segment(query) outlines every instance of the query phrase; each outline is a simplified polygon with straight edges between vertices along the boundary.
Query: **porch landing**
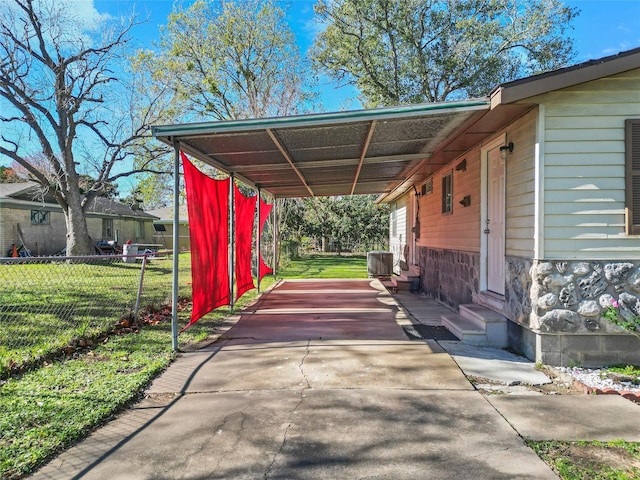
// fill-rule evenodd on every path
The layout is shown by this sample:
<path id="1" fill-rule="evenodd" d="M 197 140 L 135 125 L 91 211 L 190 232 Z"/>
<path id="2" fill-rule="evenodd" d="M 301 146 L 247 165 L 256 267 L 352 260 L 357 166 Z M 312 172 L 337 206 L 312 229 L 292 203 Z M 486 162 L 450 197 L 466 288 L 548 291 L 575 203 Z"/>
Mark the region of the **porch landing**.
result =
<path id="1" fill-rule="evenodd" d="M 500 315 L 482 306 L 473 304 L 461 305 L 458 313 L 446 307 L 423 295 L 390 289 L 387 283 L 383 283 L 398 302 L 406 309 L 408 313 L 417 323 L 434 327 L 442 326 L 446 328 L 459 340 L 466 344 L 485 347 L 504 348 L 508 347 L 507 326 L 507 319 Z"/>

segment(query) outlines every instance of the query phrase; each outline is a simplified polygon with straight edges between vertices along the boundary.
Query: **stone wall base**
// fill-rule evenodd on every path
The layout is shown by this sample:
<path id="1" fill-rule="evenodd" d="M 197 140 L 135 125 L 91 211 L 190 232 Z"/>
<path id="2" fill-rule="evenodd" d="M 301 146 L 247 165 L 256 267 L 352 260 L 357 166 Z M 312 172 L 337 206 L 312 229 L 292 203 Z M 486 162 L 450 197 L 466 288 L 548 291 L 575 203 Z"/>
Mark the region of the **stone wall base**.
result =
<path id="1" fill-rule="evenodd" d="M 633 335 L 621 333 L 599 334 L 582 334 L 542 333 L 533 331 L 525 327 L 512 322 L 508 322 L 509 347 L 537 363 L 554 366 L 564 366 L 599 367 L 615 365 L 640 365 L 640 338 Z"/>
<path id="2" fill-rule="evenodd" d="M 479 279 L 479 266 L 480 262 L 478 253 L 439 249 L 435 249 L 427 247 L 418 247 L 417 252 L 421 275 L 420 281 L 421 291 L 437 301 L 455 310 L 462 304 L 472 303 L 478 291 Z"/>

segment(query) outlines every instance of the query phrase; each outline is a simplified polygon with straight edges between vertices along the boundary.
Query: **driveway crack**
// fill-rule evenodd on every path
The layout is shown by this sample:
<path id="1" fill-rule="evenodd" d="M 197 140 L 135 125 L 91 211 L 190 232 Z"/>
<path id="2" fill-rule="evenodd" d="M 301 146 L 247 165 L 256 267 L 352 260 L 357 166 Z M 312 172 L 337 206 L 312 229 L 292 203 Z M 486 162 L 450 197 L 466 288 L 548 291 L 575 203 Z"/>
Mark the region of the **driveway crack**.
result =
<path id="1" fill-rule="evenodd" d="M 305 384 L 299 392 L 300 397 L 299 400 L 289 415 L 288 419 L 288 423 L 285 429 L 282 441 L 278 449 L 273 456 L 272 460 L 263 476 L 264 480 L 268 479 L 273 468 L 287 441 L 289 431 L 292 425 L 292 421 L 298 410 L 303 403 L 307 390 L 312 389 L 309 380 L 304 371 L 304 364 L 306 359 L 310 353 L 310 341 L 308 339 L 305 352 L 298 366 L 299 369 L 304 379 Z"/>
<path id="2" fill-rule="evenodd" d="M 310 389 L 311 387 L 309 380 L 305 373 L 304 368 L 304 364 L 307 357 L 309 356 L 310 352 L 310 340 L 307 341 L 306 349 L 305 353 L 301 360 L 301 361 L 298 366 L 299 369 L 305 381 L 306 385 L 307 386 L 303 389 L 303 393 L 305 389 Z"/>

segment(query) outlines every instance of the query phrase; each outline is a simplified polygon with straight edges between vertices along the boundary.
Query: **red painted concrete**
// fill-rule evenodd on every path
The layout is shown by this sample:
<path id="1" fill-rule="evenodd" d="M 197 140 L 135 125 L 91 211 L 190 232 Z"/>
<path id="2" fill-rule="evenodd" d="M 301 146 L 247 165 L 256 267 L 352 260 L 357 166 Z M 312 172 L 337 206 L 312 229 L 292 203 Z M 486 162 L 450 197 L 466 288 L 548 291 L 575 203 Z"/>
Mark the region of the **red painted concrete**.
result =
<path id="1" fill-rule="evenodd" d="M 259 301 L 242 315 L 238 323 L 223 336 L 222 340 L 231 341 L 235 344 L 242 342 L 249 343 L 283 341 L 324 340 L 408 340 L 403 330 L 396 322 L 395 318 L 399 310 L 395 304 L 388 304 L 389 296 L 385 291 L 374 288 L 370 280 L 352 281 L 331 280 L 333 281 L 304 281 L 284 282 L 269 291 L 264 293 Z"/>

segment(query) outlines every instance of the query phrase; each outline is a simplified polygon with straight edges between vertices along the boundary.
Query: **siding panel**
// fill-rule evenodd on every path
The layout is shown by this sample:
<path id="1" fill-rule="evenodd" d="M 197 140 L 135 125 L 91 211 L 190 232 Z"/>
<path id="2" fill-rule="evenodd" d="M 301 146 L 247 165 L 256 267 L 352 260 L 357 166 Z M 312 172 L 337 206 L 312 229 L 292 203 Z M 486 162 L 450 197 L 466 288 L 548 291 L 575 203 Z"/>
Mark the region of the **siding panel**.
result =
<path id="1" fill-rule="evenodd" d="M 535 109 L 507 128 L 508 141 L 515 143 L 514 152 L 507 157 L 506 196 L 506 255 L 533 257 L 534 245 L 535 179 L 534 159 L 536 122 L 538 113 Z"/>
<path id="2" fill-rule="evenodd" d="M 640 259 L 639 236 L 624 235 L 625 206 L 624 119 L 640 117 L 640 69 L 615 76 L 579 85 L 535 98 L 545 105 L 545 194 L 544 198 L 545 258 L 604 259 Z"/>
<path id="3" fill-rule="evenodd" d="M 396 273 L 399 273 L 399 263 L 402 258 L 403 260 L 403 250 L 408 238 L 407 213 L 408 203 L 408 195 L 398 199 L 395 203 L 396 214 L 396 235 L 393 235 L 393 225 L 390 226 L 390 239 L 389 250 L 393 253 L 394 267 Z"/>

